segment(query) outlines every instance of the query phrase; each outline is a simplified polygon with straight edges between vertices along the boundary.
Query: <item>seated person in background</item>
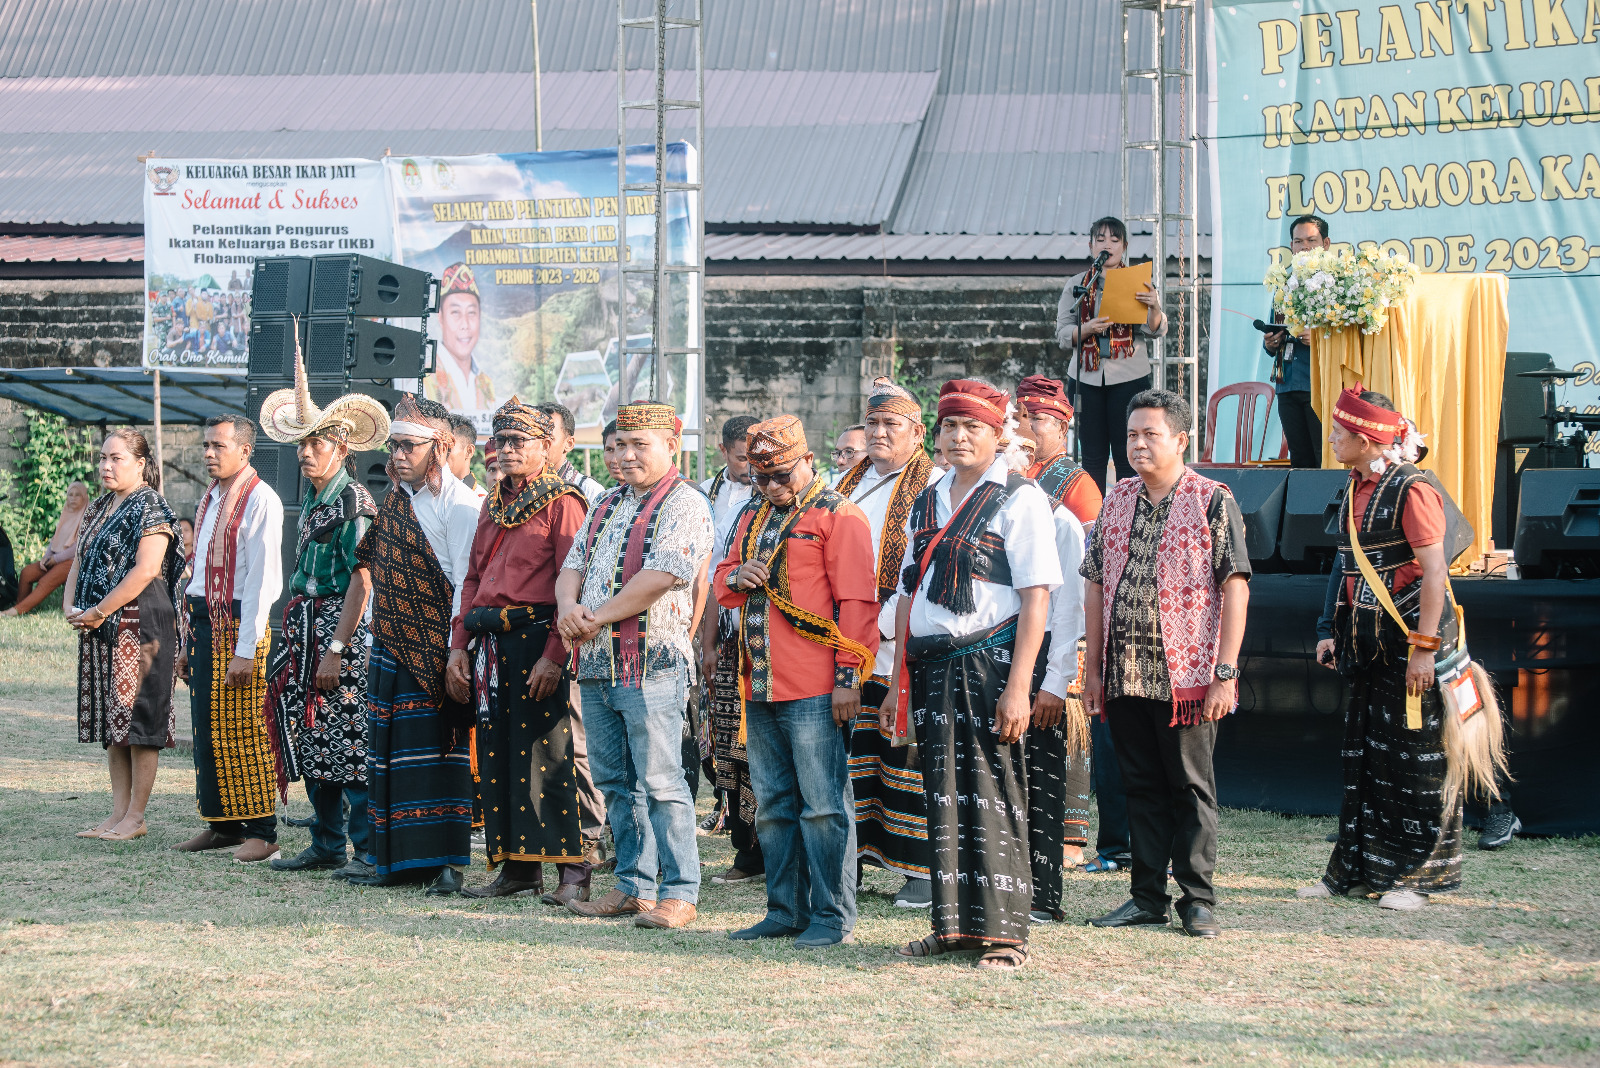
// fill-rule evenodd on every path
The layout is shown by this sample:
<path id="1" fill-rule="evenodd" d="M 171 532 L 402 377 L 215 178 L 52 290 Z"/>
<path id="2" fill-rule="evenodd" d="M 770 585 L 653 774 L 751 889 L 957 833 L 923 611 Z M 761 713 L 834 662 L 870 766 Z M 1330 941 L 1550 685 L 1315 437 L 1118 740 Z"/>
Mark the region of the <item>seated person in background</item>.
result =
<path id="1" fill-rule="evenodd" d="M 75 480 L 67 488 L 62 512 L 53 535 L 40 559 L 25 566 L 19 574 L 18 602 L 0 615 L 19 616 L 32 611 L 51 593 L 66 581 L 76 552 L 78 527 L 90 499 L 85 483 Z"/>

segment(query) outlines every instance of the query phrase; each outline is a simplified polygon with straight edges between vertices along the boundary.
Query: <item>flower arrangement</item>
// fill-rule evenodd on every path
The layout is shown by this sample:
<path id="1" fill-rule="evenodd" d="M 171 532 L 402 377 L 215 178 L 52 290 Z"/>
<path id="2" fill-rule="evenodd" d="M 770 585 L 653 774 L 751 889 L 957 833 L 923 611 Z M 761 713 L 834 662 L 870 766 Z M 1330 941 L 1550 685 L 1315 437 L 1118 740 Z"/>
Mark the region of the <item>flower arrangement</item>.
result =
<path id="1" fill-rule="evenodd" d="M 1274 265 L 1267 273 L 1263 283 L 1273 292 L 1274 308 L 1282 313 L 1294 333 L 1310 328 L 1328 333 L 1350 326 L 1359 326 L 1364 334 L 1377 334 L 1387 322 L 1389 308 L 1405 297 L 1419 273 L 1417 266 L 1402 257 L 1381 253 L 1374 246 L 1358 249 L 1314 249 L 1296 254 L 1291 259 Z"/>

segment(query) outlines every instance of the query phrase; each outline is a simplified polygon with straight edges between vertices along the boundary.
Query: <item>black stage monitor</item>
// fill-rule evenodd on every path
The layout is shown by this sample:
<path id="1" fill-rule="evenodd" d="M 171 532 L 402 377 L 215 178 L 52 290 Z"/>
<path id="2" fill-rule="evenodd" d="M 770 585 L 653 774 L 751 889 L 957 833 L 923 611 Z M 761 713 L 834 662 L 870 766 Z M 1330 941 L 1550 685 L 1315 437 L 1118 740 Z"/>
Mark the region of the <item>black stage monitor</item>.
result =
<path id="1" fill-rule="evenodd" d="M 391 486 L 386 468 L 390 454 L 381 450 L 373 450 L 353 453 L 351 457 L 355 467 L 355 476 L 369 491 L 380 504 Z"/>
<path id="2" fill-rule="evenodd" d="M 298 507 L 300 500 L 300 470 L 295 446 L 272 441 L 260 434 L 250 460 L 261 480 L 276 492 L 286 507 Z"/>
<path id="3" fill-rule="evenodd" d="M 335 366 L 357 379 L 372 380 L 421 377 L 426 335 L 419 331 L 406 329 L 383 322 L 350 316 L 335 318 L 311 318 L 308 328 L 307 355 L 308 372 L 314 367 Z"/>
<path id="4" fill-rule="evenodd" d="M 250 326 L 246 372 L 250 378 L 291 380 L 294 374 L 297 335 L 296 320 L 284 317 L 253 317 Z M 298 322 L 298 338 L 303 344 L 307 321 L 302 317 Z"/>
<path id="5" fill-rule="evenodd" d="M 429 312 L 430 275 L 423 271 L 368 257 L 352 255 L 326 255 L 313 258 L 311 274 L 310 315 L 350 315 L 376 317 L 420 317 Z"/>
<path id="6" fill-rule="evenodd" d="M 1523 470 L 1514 547 L 1515 560 L 1523 577 L 1600 578 L 1600 469 Z"/>
<path id="7" fill-rule="evenodd" d="M 1276 552 L 1284 510 L 1285 492 L 1290 473 L 1289 468 L 1279 467 L 1260 468 L 1211 468 L 1201 471 L 1205 476 L 1229 486 L 1245 521 L 1247 556 L 1253 562 L 1270 560 Z"/>
<path id="8" fill-rule="evenodd" d="M 255 262 L 250 296 L 252 317 L 272 317 L 305 316 L 308 307 L 311 263 L 310 257 L 274 257 L 259 259 Z"/>
<path id="9" fill-rule="evenodd" d="M 1339 497 L 1350 476 L 1348 470 L 1293 470 L 1289 475 L 1279 550 L 1285 562 L 1313 564 L 1320 569 L 1329 568 L 1340 537 Z M 1453 562 L 1472 545 L 1474 534 L 1472 526 L 1432 472 L 1423 471 L 1442 498 L 1447 530 L 1444 544 L 1447 560 Z"/>
<path id="10" fill-rule="evenodd" d="M 1548 353 L 1508 352 L 1506 358 L 1498 440 L 1502 443 L 1535 444 L 1545 440 L 1544 401 L 1543 382 L 1536 378 L 1519 377 L 1523 372 L 1553 368 L 1555 363 Z"/>

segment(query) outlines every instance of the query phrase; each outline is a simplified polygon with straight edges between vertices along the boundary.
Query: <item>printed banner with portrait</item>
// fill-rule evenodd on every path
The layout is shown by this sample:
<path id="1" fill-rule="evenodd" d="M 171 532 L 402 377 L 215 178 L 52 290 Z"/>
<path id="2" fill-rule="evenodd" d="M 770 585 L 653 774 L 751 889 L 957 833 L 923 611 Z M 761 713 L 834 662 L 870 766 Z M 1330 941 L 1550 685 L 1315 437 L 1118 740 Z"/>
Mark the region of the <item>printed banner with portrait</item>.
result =
<path id="1" fill-rule="evenodd" d="M 144 366 L 237 373 L 246 373 L 253 266 L 256 258 L 349 253 L 391 259 L 392 228 L 381 164 L 370 160 L 180 160 L 152 158 L 144 163 L 145 289 Z"/>

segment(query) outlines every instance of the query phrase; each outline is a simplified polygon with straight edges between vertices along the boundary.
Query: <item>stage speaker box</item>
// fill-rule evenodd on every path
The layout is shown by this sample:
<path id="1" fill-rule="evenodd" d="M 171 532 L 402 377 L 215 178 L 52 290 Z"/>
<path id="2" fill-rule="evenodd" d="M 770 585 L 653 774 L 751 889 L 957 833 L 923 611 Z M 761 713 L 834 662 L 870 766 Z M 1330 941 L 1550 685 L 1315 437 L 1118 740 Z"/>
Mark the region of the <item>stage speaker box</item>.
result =
<path id="1" fill-rule="evenodd" d="M 285 317 L 267 317 L 253 316 L 250 327 L 246 368 L 249 379 L 264 378 L 293 380 L 297 340 L 304 344 L 307 321 L 303 318 L 298 321 Z"/>
<path id="2" fill-rule="evenodd" d="M 1579 469 L 1557 470 L 1525 469 L 1522 474 L 1514 545 L 1515 561 L 1524 578 L 1600 578 L 1600 469 Z"/>
<path id="3" fill-rule="evenodd" d="M 309 371 L 313 364 L 319 367 L 336 365 L 356 379 L 373 380 L 421 377 L 426 337 L 421 331 L 410 330 L 373 320 L 349 317 L 310 318 L 307 330 L 307 362 Z"/>
<path id="4" fill-rule="evenodd" d="M 1203 472 L 1205 476 L 1228 486 L 1238 504 L 1244 520 L 1248 556 L 1252 562 L 1270 560 L 1276 553 L 1284 511 L 1285 494 L 1290 472 L 1288 468 L 1210 468 Z"/>
<path id="5" fill-rule="evenodd" d="M 1289 471 L 1286 483 L 1281 532 L 1277 548 L 1287 563 L 1309 565 L 1311 570 L 1328 570 L 1338 543 L 1338 508 L 1340 497 L 1349 477 L 1345 470 L 1321 470 L 1298 469 Z"/>
<path id="6" fill-rule="evenodd" d="M 308 309 L 311 263 L 310 257 L 275 257 L 258 259 L 254 267 L 251 294 L 251 317 L 275 317 L 304 316 Z"/>
<path id="7" fill-rule="evenodd" d="M 298 561 L 298 535 L 301 510 L 299 506 L 301 498 L 297 495 L 292 499 L 284 498 L 284 516 L 281 536 L 280 555 L 282 579 L 281 590 L 270 611 L 269 624 L 273 634 L 274 646 L 281 639 L 283 607 L 294 594 L 289 585 Z"/>
<path id="8" fill-rule="evenodd" d="M 312 262 L 309 311 L 311 315 L 349 315 L 379 317 L 421 317 L 429 312 L 430 276 L 427 272 L 368 257 L 353 255 L 327 255 L 315 257 Z"/>
<path id="9" fill-rule="evenodd" d="M 262 481 L 277 493 L 285 507 L 298 507 L 301 497 L 299 465 L 295 446 L 273 442 L 262 434 L 258 436 L 251 462 Z"/>
<path id="10" fill-rule="evenodd" d="M 390 487 L 390 481 L 386 469 L 390 454 L 380 450 L 352 453 L 351 458 L 355 468 L 357 480 L 363 484 L 380 504 Z"/>
<path id="11" fill-rule="evenodd" d="M 1521 372 L 1554 367 L 1553 359 L 1548 353 L 1507 352 L 1506 359 L 1498 441 L 1502 443 L 1532 444 L 1542 442 L 1545 436 L 1543 383 L 1539 379 L 1518 377 Z"/>

